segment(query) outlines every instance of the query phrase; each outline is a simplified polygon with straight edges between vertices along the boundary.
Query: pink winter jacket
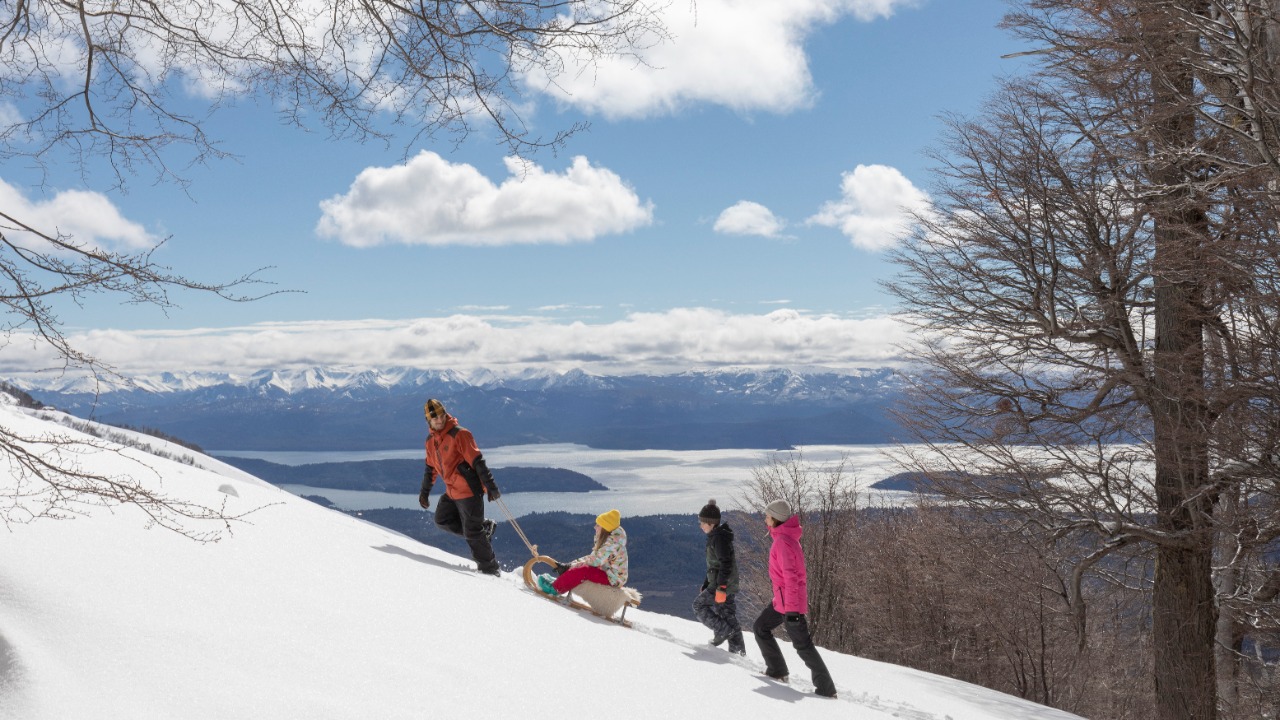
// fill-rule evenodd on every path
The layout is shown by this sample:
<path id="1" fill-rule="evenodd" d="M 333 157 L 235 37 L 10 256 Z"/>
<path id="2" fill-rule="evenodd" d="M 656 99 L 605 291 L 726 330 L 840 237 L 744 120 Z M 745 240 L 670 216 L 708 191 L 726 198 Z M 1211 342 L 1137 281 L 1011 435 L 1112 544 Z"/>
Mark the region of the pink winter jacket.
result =
<path id="1" fill-rule="evenodd" d="M 803 552 L 799 541 L 803 533 L 798 517 L 794 515 L 785 522 L 769 530 L 773 540 L 769 555 L 769 573 L 773 589 L 773 608 L 780 613 L 798 613 L 807 614 L 807 572 Z"/>

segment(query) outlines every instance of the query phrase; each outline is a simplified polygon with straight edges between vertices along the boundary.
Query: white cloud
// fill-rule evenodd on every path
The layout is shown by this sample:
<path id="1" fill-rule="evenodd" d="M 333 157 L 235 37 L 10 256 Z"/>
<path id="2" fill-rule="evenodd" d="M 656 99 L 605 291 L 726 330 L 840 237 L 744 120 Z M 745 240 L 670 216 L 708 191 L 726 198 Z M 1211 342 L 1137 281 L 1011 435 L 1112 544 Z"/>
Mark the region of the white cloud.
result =
<path id="1" fill-rule="evenodd" d="M 865 250 L 878 251 L 893 247 L 912 225 L 909 213 L 927 211 L 931 204 L 927 194 L 917 188 L 897 169 L 881 165 L 858 165 L 854 171 L 842 174 L 842 199 L 825 203 L 816 214 L 808 219 L 806 223 L 835 227 L 848 236 L 854 245 Z"/>
<path id="2" fill-rule="evenodd" d="M 537 367 L 562 371 L 577 368 L 604 373 L 642 372 L 677 372 L 695 368 L 726 366 L 788 367 L 813 366 L 847 369 L 895 364 L 899 359 L 897 347 L 908 340 L 910 329 L 887 316 L 855 318 L 781 309 L 762 314 L 732 314 L 708 308 L 680 308 L 662 312 L 634 313 L 615 321 L 594 323 L 536 316 L 492 315 L 458 315 L 399 321 L 384 320 L 287 323 L 266 323 L 242 327 L 165 331 L 94 330 L 71 336 L 71 343 L 128 374 L 183 370 L 246 373 L 265 368 L 410 366 L 425 368 L 516 370 Z M 12 343 L 5 351 L 10 372 L 21 373 L 48 366 L 42 343 Z"/>
<path id="3" fill-rule="evenodd" d="M 57 193 L 47 200 L 32 200 L 16 188 L 0 179 L 0 207 L 5 214 L 46 235 L 53 237 L 63 236 L 73 243 L 93 248 L 132 250 L 152 247 L 161 239 L 147 231 L 143 226 L 124 217 L 107 196 L 100 193 L 80 190 L 65 190 Z M 34 249 L 49 250 L 48 243 L 37 236 L 20 229 L 8 221 L 0 218 L 0 228 L 11 241 Z"/>
<path id="4" fill-rule="evenodd" d="M 603 309 L 601 305 L 596 305 L 556 304 L 558 305 L 547 305 L 536 308 L 540 312 L 551 312 L 570 311 L 583 310 L 591 311 Z"/>
<path id="5" fill-rule="evenodd" d="M 808 36 L 818 28 L 850 15 L 861 22 L 890 17 L 897 9 L 916 5 L 916 0 L 699 0 L 695 3 L 672 2 L 659 12 L 673 39 L 639 50 L 639 57 L 615 57 L 587 66 L 565 55 L 565 72 L 553 78 L 534 72 L 525 78 L 529 85 L 579 109 L 613 118 L 669 114 L 690 103 L 712 103 L 743 111 L 760 110 L 783 113 L 809 105 L 815 93 L 804 48 Z"/>
<path id="6" fill-rule="evenodd" d="M 734 235 L 756 235 L 773 238 L 778 236 L 786 224 L 775 216 L 767 207 L 755 202 L 743 200 L 722 211 L 715 223 L 713 228 L 716 232 Z"/>
<path id="7" fill-rule="evenodd" d="M 610 170 L 593 166 L 585 157 L 577 156 L 563 173 L 550 172 L 534 164 L 511 158 L 504 160 L 510 177 L 496 185 L 471 165 L 452 163 L 427 150 L 400 166 L 368 168 L 361 172 L 346 193 L 321 202 L 322 216 L 315 232 L 358 248 L 387 243 L 438 245 L 493 245 L 549 243 L 562 244 L 628 231 L 652 223 L 653 203 L 641 201 L 632 188 Z"/>

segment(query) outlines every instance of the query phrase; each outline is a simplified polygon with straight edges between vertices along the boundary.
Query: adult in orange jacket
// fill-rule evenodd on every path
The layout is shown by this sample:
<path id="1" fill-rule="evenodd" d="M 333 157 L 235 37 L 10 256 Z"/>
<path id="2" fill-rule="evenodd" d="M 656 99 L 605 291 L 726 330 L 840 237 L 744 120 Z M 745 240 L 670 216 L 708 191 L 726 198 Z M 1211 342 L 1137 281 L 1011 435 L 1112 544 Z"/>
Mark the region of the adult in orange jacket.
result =
<path id="1" fill-rule="evenodd" d="M 455 418 L 448 414 L 440 401 L 434 398 L 427 401 L 424 410 L 431 431 L 425 442 L 426 462 L 419 498 L 420 505 L 425 509 L 430 508 L 429 494 L 438 476 L 444 479 L 445 490 L 438 502 L 434 519 L 437 527 L 466 539 L 480 572 L 497 576 L 501 571 L 490 542 L 497 524 L 492 520 L 485 518 L 482 496 L 487 495 L 491 502 L 502 496 L 470 431 L 460 426 Z"/>

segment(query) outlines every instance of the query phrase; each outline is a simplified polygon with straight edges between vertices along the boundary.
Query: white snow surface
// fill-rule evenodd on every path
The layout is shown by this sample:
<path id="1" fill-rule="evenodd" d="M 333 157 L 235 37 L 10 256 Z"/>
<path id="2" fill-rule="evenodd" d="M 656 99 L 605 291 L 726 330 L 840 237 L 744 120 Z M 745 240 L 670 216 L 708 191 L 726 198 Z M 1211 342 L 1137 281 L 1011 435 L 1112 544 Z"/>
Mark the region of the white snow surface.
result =
<path id="1" fill-rule="evenodd" d="M 207 458 L 197 467 L 137 453 L 85 450 L 95 471 L 133 474 L 173 495 L 236 512 L 256 510 L 217 543 L 199 543 L 162 528 L 147 528 L 144 514 L 130 506 L 97 509 L 86 517 L 11 525 L 0 533 L 0 718 L 30 720 L 180 718 L 184 720 L 254 718 L 563 718 L 582 706 L 609 718 L 772 717 L 938 720 L 1062 720 L 1076 716 L 951 679 L 823 650 L 839 692 L 837 701 L 814 696 L 805 666 L 783 642 L 793 677 L 789 686 L 761 679 L 762 662 L 749 631 L 747 659 L 707 645 L 710 633 L 697 623 L 641 610 L 628 611 L 633 630 L 554 604 L 527 591 L 515 572 L 496 578 L 477 575 L 468 560 L 305 500 Z M 75 434 L 12 406 L 0 406 L 0 422 L 9 432 Z M 128 458 L 145 458 L 147 471 Z"/>

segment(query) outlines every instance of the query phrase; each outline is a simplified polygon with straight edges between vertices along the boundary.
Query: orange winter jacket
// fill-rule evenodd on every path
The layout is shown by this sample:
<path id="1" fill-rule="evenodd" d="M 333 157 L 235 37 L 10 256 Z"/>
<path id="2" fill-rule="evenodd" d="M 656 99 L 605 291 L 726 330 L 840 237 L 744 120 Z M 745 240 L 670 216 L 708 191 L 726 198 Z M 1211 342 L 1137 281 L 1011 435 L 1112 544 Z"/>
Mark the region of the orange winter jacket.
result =
<path id="1" fill-rule="evenodd" d="M 430 484 L 434 484 L 436 477 L 443 477 L 447 495 L 454 500 L 464 499 L 486 492 L 478 479 L 472 487 L 460 465 L 465 464 L 466 472 L 476 477 L 469 471 L 481 454 L 470 431 L 458 425 L 456 418 L 446 415 L 446 421 L 440 431 L 431 431 L 425 442 L 427 472 Z"/>

